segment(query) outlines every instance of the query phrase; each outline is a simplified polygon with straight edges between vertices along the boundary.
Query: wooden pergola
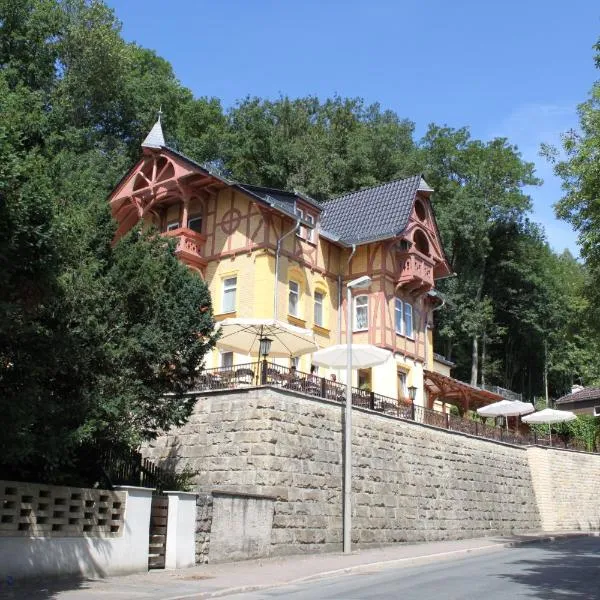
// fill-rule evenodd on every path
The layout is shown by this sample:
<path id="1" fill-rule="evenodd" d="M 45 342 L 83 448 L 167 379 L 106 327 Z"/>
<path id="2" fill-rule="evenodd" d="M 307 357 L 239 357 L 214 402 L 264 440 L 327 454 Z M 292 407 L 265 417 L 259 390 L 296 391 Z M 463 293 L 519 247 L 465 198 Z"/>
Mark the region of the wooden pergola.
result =
<path id="1" fill-rule="evenodd" d="M 475 409 L 504 399 L 501 395 L 482 389 L 433 371 L 424 370 L 424 382 L 425 388 L 428 394 L 428 408 L 432 409 L 435 401 L 447 402 L 458 406 L 465 412 L 471 409 Z"/>

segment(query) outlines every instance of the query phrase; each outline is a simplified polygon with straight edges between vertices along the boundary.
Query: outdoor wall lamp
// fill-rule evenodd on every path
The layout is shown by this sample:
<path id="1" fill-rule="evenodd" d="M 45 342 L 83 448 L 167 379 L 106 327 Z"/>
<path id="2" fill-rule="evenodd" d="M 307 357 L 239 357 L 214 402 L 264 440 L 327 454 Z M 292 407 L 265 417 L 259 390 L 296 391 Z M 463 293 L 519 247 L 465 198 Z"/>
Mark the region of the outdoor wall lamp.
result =
<path id="1" fill-rule="evenodd" d="M 416 396 L 417 391 L 417 387 L 415 386 L 409 386 L 408 389 L 409 397 L 412 403 L 414 403 Z"/>

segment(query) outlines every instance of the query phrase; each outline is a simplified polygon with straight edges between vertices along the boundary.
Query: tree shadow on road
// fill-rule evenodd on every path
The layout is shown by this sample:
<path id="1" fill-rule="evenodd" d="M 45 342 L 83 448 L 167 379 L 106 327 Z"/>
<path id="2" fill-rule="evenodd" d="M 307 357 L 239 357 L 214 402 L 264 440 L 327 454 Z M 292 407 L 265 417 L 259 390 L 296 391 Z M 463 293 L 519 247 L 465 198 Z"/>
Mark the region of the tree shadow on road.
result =
<path id="1" fill-rule="evenodd" d="M 515 561 L 514 565 L 522 572 L 514 573 L 502 573 L 497 576 L 531 589 L 532 596 L 541 600 L 596 600 L 600 597 L 600 539 L 593 537 L 577 540 L 577 545 L 562 542 L 545 544 L 538 547 L 544 552 L 542 558 Z"/>

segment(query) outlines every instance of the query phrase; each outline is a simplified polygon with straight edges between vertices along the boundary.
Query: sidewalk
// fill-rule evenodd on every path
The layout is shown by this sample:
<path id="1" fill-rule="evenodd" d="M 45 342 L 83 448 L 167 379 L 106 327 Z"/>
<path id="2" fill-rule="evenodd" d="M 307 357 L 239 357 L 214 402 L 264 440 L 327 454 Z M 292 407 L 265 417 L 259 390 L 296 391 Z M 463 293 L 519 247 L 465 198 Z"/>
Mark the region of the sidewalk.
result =
<path id="1" fill-rule="evenodd" d="M 52 580 L 23 583 L 16 581 L 12 586 L 0 588 L 0 599 L 21 600 L 172 600 L 217 598 L 236 593 L 283 585 L 294 582 L 353 572 L 361 572 L 395 566 L 399 568 L 421 563 L 461 558 L 468 554 L 499 551 L 503 548 L 533 543 L 546 543 L 564 538 L 587 533 L 562 533 L 554 535 L 545 533 L 510 537 L 481 538 L 453 541 L 395 545 L 382 548 L 359 550 L 350 555 L 336 554 L 319 554 L 279 557 L 241 562 L 212 565 L 200 565 L 189 569 L 173 570 L 154 570 L 147 573 L 96 580 Z"/>

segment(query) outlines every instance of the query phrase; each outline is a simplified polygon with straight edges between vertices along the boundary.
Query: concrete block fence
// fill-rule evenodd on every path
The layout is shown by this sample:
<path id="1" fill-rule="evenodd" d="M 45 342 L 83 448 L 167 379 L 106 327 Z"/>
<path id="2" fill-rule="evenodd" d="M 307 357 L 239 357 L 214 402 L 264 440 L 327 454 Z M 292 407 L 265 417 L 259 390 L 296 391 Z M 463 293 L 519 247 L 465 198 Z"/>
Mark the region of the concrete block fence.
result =
<path id="1" fill-rule="evenodd" d="M 146 571 L 148 563 L 148 537 L 152 489 L 123 486 L 114 491 L 41 485 L 0 480 L 0 580 L 59 575 L 102 576 Z"/>

